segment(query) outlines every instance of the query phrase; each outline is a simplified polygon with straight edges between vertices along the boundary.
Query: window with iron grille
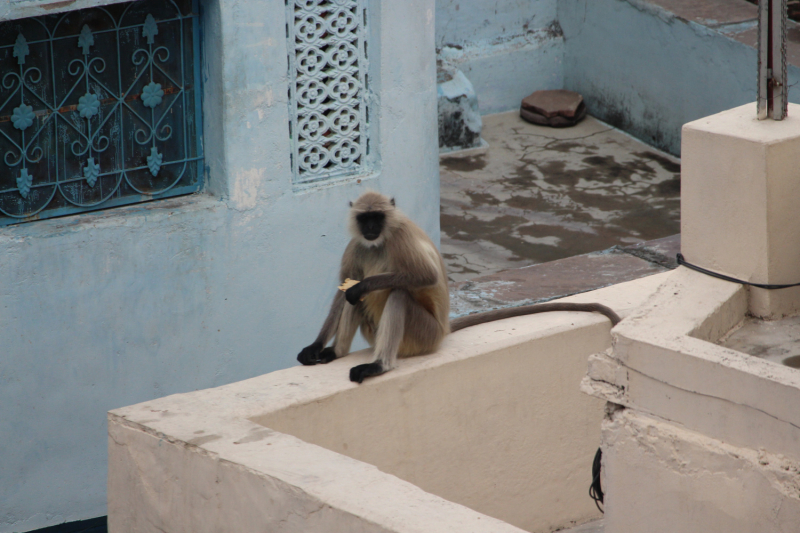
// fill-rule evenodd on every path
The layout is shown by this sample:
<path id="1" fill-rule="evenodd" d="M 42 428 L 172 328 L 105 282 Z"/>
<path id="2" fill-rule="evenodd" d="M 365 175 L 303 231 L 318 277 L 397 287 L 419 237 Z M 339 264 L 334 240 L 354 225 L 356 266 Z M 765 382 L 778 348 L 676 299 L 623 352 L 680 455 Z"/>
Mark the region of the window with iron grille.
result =
<path id="1" fill-rule="evenodd" d="M 366 31 L 367 20 L 366 0 L 287 0 L 287 34 L 289 41 L 290 89 L 290 133 L 293 143 L 292 165 L 295 184 L 303 184 L 368 172 L 369 144 L 368 73 Z"/>
<path id="2" fill-rule="evenodd" d="M 0 23 L 0 158 L 0 225 L 133 203 L 197 191 L 202 183 L 202 158 L 199 68 L 199 24 L 197 0 L 145 0 Z"/>

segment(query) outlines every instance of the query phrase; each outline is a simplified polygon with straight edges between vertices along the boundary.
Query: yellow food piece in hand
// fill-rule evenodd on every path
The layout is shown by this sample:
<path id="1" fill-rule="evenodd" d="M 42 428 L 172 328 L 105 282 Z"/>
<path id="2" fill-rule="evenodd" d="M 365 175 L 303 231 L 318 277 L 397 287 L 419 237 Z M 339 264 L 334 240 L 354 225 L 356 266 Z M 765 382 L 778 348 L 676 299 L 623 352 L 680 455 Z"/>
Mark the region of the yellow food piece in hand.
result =
<path id="1" fill-rule="evenodd" d="M 345 292 L 350 288 L 356 285 L 361 282 L 358 280 L 353 280 L 349 278 L 345 278 L 344 282 L 337 288 L 343 292 Z M 364 297 L 360 298 L 360 301 L 363 301 L 365 299 L 365 295 Z"/>
<path id="2" fill-rule="evenodd" d="M 342 284 L 337 288 L 345 293 L 350 287 L 357 285 L 361 281 L 357 280 L 353 280 L 349 278 L 346 278 Z"/>

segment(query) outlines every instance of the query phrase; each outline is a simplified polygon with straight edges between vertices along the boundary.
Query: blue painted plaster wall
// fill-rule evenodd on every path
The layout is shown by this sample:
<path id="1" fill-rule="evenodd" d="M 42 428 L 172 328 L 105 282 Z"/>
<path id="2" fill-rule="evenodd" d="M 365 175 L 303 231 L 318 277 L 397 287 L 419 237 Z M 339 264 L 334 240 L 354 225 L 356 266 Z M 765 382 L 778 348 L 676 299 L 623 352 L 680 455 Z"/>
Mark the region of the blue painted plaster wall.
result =
<path id="1" fill-rule="evenodd" d="M 721 32 L 732 28 L 711 28 L 676 16 L 643 0 L 558 0 L 558 19 L 565 35 L 564 88 L 582 93 L 586 101 L 589 113 L 653 145 L 676 155 L 680 154 L 680 131 L 684 123 L 756 100 L 757 55 L 755 49 Z M 790 67 L 790 102 L 800 101 L 800 88 L 796 86 L 800 73 L 796 67 Z"/>
<path id="2" fill-rule="evenodd" d="M 438 58 L 463 72 L 474 86 L 482 114 L 495 113 L 519 108 L 520 100 L 535 90 L 561 88 L 563 84 L 563 41 L 557 19 L 557 0 L 501 0 L 490 2 L 483 0 L 436 0 L 436 42 Z"/>
<path id="3" fill-rule="evenodd" d="M 434 38 L 434 6 L 431 0 L 370 3 L 372 99 L 377 130 L 373 139 L 383 163 L 373 178 L 297 193 L 292 191 L 289 150 L 284 0 L 211 0 L 204 2 L 204 101 L 207 190 L 203 194 L 89 214 L 0 228 L 0 437 L 0 532 L 25 531 L 106 514 L 106 410 L 152 398 L 225 384 L 296 364 L 296 353 L 314 339 L 334 292 L 339 259 L 347 240 L 345 218 L 349 202 L 368 187 L 396 196 L 397 204 L 439 241 L 439 205 Z"/>

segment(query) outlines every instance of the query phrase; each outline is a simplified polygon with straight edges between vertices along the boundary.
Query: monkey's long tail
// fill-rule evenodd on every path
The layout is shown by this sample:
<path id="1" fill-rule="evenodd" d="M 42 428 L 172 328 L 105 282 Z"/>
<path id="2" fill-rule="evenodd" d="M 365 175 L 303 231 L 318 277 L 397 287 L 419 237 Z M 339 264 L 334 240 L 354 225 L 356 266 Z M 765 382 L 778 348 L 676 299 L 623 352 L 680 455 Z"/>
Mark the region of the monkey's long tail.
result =
<path id="1" fill-rule="evenodd" d="M 606 306 L 596 303 L 577 303 L 555 302 L 500 309 L 456 318 L 450 322 L 450 331 L 454 332 L 471 326 L 508 318 L 546 312 L 561 311 L 598 312 L 609 318 L 613 326 L 619 323 L 621 319 L 613 310 Z"/>

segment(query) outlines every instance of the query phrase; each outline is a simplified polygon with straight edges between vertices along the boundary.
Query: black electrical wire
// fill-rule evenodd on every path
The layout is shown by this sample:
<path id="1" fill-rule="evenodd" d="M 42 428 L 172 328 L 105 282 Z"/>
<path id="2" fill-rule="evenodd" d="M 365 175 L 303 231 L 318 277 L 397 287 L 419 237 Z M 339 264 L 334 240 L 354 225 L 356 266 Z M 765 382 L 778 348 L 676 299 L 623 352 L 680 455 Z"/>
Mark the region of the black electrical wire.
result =
<path id="1" fill-rule="evenodd" d="M 717 273 L 687 262 L 682 254 L 678 252 L 677 257 L 677 263 L 693 270 L 713 277 L 727 281 L 755 287 L 769 290 L 782 289 L 793 287 L 800 286 L 800 283 L 788 284 L 759 284 L 737 279 L 723 274 Z"/>
<path id="2" fill-rule="evenodd" d="M 598 509 L 604 514 L 603 508 L 601 508 L 600 503 L 604 503 L 604 494 L 602 490 L 600 477 L 601 475 L 601 466 L 602 452 L 600 448 L 598 448 L 593 461 L 592 468 L 592 482 L 590 486 L 589 493 L 590 496 L 594 501 Z"/>

